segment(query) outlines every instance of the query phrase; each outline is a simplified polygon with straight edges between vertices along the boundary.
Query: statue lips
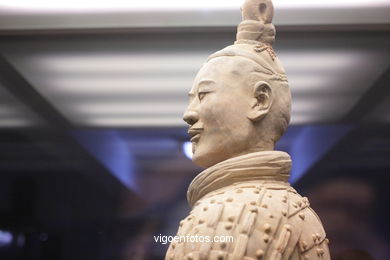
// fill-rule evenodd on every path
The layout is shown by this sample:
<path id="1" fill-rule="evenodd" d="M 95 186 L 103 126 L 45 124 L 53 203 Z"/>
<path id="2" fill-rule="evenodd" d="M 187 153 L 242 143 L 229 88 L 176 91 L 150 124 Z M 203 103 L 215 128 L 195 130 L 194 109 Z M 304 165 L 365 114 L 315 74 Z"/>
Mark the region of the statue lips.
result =
<path id="1" fill-rule="evenodd" d="M 197 142 L 199 140 L 200 136 L 200 135 L 203 130 L 202 128 L 191 128 L 188 130 L 188 134 L 191 138 L 190 141 L 193 142 Z"/>

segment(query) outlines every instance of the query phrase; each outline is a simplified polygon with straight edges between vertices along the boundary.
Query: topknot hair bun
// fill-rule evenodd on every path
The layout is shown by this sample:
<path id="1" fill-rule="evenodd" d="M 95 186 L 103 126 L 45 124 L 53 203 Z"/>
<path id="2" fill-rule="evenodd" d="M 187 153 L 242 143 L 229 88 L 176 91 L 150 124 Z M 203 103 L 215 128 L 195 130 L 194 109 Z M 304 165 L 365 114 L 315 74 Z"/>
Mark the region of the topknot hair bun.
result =
<path id="1" fill-rule="evenodd" d="M 274 10 L 273 5 L 271 0 L 246 0 L 241 8 L 243 21 L 239 24 L 237 32 L 237 39 L 235 44 L 247 43 L 245 44 L 257 44 L 261 43 L 269 45 L 273 44 L 275 40 L 275 35 L 276 33 L 275 28 L 272 22 Z"/>

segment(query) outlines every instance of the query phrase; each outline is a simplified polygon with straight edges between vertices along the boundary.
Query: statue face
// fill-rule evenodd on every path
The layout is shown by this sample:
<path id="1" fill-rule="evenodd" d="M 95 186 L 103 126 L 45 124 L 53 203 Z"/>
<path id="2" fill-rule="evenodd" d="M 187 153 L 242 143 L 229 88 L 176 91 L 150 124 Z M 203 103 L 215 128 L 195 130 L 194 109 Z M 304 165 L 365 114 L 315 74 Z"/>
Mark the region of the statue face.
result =
<path id="1" fill-rule="evenodd" d="M 249 73 L 253 67 L 245 58 L 237 57 L 219 57 L 211 60 L 203 66 L 197 75 L 189 95 L 189 105 L 185 113 L 183 118 L 189 125 L 189 133 L 193 147 L 193 161 L 198 165 L 204 167 L 209 167 L 224 160 L 246 153 L 253 145 L 253 141 L 254 127 L 252 121 L 248 119 L 247 115 L 253 101 L 250 88 L 247 77 L 243 77 L 244 73 Z"/>

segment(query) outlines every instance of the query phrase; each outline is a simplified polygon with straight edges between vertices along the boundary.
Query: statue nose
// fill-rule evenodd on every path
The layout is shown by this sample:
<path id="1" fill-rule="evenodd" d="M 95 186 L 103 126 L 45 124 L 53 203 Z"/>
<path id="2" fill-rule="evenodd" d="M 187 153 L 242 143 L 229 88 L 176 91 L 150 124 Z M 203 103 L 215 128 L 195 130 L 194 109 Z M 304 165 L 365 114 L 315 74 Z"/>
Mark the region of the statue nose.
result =
<path id="1" fill-rule="evenodd" d="M 191 125 L 193 125 L 199 120 L 199 116 L 197 112 L 192 110 L 188 110 L 184 113 L 183 118 L 183 119 L 187 124 Z"/>

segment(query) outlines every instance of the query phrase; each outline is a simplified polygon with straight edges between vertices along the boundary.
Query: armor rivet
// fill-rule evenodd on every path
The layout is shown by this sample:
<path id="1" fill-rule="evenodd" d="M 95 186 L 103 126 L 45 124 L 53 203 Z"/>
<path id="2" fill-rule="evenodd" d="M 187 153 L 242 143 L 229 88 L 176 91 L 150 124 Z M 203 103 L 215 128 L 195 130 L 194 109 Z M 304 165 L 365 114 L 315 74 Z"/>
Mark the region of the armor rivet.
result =
<path id="1" fill-rule="evenodd" d="M 260 249 L 256 251 L 256 256 L 258 260 L 262 259 L 262 258 L 264 254 L 263 250 Z"/>
<path id="2" fill-rule="evenodd" d="M 304 240 L 303 242 L 302 240 L 301 244 L 303 249 L 306 250 L 307 246 L 307 245 Z"/>
<path id="3" fill-rule="evenodd" d="M 284 226 L 286 230 L 291 232 L 292 228 L 291 225 L 287 224 Z"/>
<path id="4" fill-rule="evenodd" d="M 270 233 L 271 229 L 271 228 L 270 224 L 266 223 L 265 225 L 264 223 L 264 229 L 265 233 Z"/>
<path id="5" fill-rule="evenodd" d="M 226 230 L 230 230 L 232 228 L 232 224 L 228 223 L 230 224 L 226 224 L 225 227 Z"/>
<path id="6" fill-rule="evenodd" d="M 320 256 L 321 256 L 325 253 L 324 252 L 322 248 L 317 248 L 316 252 L 317 250 L 317 255 Z"/>

